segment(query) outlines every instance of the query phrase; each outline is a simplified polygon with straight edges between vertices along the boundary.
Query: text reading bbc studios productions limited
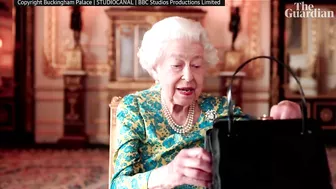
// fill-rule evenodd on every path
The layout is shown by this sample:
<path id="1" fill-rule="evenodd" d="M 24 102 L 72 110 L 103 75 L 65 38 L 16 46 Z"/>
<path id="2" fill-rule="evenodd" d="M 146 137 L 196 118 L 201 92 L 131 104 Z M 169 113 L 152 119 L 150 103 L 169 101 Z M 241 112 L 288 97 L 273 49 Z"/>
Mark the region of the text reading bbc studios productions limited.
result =
<path id="1" fill-rule="evenodd" d="M 18 6 L 225 6 L 225 0 L 15 0 L 15 5 Z"/>

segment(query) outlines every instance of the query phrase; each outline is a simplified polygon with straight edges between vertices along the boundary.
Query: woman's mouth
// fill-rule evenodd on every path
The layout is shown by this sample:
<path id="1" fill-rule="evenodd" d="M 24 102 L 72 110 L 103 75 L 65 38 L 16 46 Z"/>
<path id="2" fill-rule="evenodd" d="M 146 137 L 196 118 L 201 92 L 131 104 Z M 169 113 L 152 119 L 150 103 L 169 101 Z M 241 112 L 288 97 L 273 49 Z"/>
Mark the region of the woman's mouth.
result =
<path id="1" fill-rule="evenodd" d="M 182 88 L 177 88 L 177 90 L 178 90 L 180 94 L 187 96 L 192 95 L 194 93 L 195 89 L 190 87 L 180 87 Z"/>

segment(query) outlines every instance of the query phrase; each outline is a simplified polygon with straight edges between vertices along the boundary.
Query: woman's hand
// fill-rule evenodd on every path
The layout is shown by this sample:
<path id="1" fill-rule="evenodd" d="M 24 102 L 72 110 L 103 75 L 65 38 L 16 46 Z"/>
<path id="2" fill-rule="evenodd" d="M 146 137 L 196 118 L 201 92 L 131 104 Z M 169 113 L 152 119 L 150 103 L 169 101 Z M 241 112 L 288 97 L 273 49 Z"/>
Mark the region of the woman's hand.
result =
<path id="1" fill-rule="evenodd" d="M 152 171 L 148 183 L 148 188 L 152 189 L 161 188 L 174 188 L 174 187 L 186 184 L 191 185 L 205 187 L 210 187 L 212 182 L 212 174 L 211 155 L 207 151 L 202 148 L 194 148 L 190 149 L 184 149 L 179 152 L 173 161 L 166 165 L 156 169 Z"/>
<path id="2" fill-rule="evenodd" d="M 172 162 L 167 165 L 168 175 L 170 182 L 175 186 L 186 184 L 192 185 L 196 186 L 209 187 L 212 181 L 212 176 L 211 155 L 207 151 L 202 148 L 194 148 L 190 149 L 182 149 Z"/>
<path id="3" fill-rule="evenodd" d="M 296 103 L 289 101 L 285 100 L 283 101 L 282 101 L 276 105 L 272 106 L 270 113 L 270 116 L 274 118 L 272 119 L 294 119 L 301 118 L 302 116 L 301 110 L 299 105 Z"/>

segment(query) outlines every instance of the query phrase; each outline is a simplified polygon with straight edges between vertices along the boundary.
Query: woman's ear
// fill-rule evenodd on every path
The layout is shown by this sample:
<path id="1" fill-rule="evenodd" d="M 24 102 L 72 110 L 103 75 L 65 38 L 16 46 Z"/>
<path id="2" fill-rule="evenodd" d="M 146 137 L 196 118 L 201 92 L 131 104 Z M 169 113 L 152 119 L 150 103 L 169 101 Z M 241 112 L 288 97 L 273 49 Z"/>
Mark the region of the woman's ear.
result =
<path id="1" fill-rule="evenodd" d="M 155 64 L 152 69 L 153 73 L 158 74 L 158 68 L 157 64 Z"/>
<path id="2" fill-rule="evenodd" d="M 159 76 L 161 73 L 161 69 L 164 62 L 164 57 L 165 56 L 161 55 L 156 59 L 156 61 L 152 67 L 152 73 L 155 80 L 155 81 L 159 81 Z"/>
<path id="3" fill-rule="evenodd" d="M 160 82 L 159 81 L 159 76 L 158 78 L 159 75 L 157 66 L 153 66 L 152 71 L 151 69 L 151 74 L 156 83 Z"/>

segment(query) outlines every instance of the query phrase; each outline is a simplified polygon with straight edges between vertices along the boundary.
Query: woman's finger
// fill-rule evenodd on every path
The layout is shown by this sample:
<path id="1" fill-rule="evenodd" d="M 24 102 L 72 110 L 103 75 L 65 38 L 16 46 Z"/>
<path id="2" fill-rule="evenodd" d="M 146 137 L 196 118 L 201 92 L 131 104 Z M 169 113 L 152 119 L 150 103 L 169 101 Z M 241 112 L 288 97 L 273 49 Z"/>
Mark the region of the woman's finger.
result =
<path id="1" fill-rule="evenodd" d="M 209 152 L 208 153 L 205 149 L 198 147 L 197 148 L 193 148 L 184 150 L 183 151 L 184 156 L 192 157 L 202 159 L 206 161 L 211 161 L 211 156 Z"/>
<path id="2" fill-rule="evenodd" d="M 202 171 L 202 170 L 190 168 L 184 168 L 183 171 L 183 175 L 189 178 L 196 179 L 196 180 L 209 181 L 209 183 L 212 179 L 212 175 L 211 173 Z"/>
<path id="3" fill-rule="evenodd" d="M 274 105 L 271 107 L 270 116 L 274 119 L 280 119 L 281 115 L 281 111 L 279 110 L 278 105 Z"/>
<path id="4" fill-rule="evenodd" d="M 289 101 L 281 101 L 279 104 L 272 106 L 270 113 L 270 116 L 274 118 L 272 119 L 295 119 L 300 118 L 302 117 L 301 112 L 300 106 L 296 103 Z"/>
<path id="5" fill-rule="evenodd" d="M 179 163 L 180 163 L 181 166 L 187 168 L 198 169 L 205 172 L 210 173 L 212 172 L 212 167 L 210 162 L 200 158 L 190 157 L 183 157 L 183 159 L 181 159 Z"/>

